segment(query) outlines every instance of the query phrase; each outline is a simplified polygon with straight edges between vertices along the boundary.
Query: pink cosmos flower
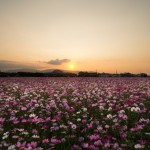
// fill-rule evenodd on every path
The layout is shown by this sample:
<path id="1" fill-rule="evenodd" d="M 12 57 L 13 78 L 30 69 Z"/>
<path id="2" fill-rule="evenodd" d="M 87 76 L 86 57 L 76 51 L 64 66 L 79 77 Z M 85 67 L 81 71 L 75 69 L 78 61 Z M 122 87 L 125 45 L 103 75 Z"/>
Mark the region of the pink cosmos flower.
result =
<path id="1" fill-rule="evenodd" d="M 22 142 L 17 142 L 16 147 L 21 148 L 19 147 L 24 147 L 26 144 L 26 142 L 20 143 Z"/>
<path id="2" fill-rule="evenodd" d="M 76 129 L 78 127 L 74 124 L 72 124 L 71 127 L 72 129 Z"/>
<path id="3" fill-rule="evenodd" d="M 36 148 L 37 146 L 37 142 L 30 142 L 32 143 L 28 143 L 27 146 L 30 147 Z"/>
<path id="4" fill-rule="evenodd" d="M 110 147 L 110 142 L 106 142 L 104 145 L 105 149 L 106 148 Z"/>
<path id="5" fill-rule="evenodd" d="M 88 124 L 87 123 L 88 129 L 92 128 L 93 124 L 92 126 L 92 123 Z"/>
<path id="6" fill-rule="evenodd" d="M 21 110 L 27 110 L 27 108 L 25 107 L 21 107 Z"/>
<path id="7" fill-rule="evenodd" d="M 55 138 L 51 138 L 51 142 L 57 144 L 57 143 L 61 143 L 61 140 Z"/>
<path id="8" fill-rule="evenodd" d="M 102 144 L 101 140 L 98 140 L 94 142 L 94 145 L 98 146 L 101 145 L 102 145 Z"/>
<path id="9" fill-rule="evenodd" d="M 126 132 L 122 132 L 121 134 L 121 138 L 123 138 L 123 139 L 127 137 L 127 133 Z"/>
<path id="10" fill-rule="evenodd" d="M 27 120 L 26 119 L 22 119 L 21 122 L 21 123 L 25 124 L 23 123 L 27 123 Z"/>
<path id="11" fill-rule="evenodd" d="M 48 90 L 48 93 L 53 94 L 54 92 L 54 90 Z"/>
<path id="12" fill-rule="evenodd" d="M 44 139 L 43 138 L 42 143 L 49 143 L 49 139 Z"/>
<path id="13" fill-rule="evenodd" d="M 88 148 L 89 146 L 89 144 L 88 143 L 84 143 L 82 144 L 83 148 Z"/>
<path id="14" fill-rule="evenodd" d="M 91 140 L 96 140 L 100 138 L 100 136 L 98 135 L 90 135 L 89 138 Z"/>
<path id="15" fill-rule="evenodd" d="M 1 117 L 0 120 L 0 121 L 2 124 L 5 120 L 6 119 Z"/>

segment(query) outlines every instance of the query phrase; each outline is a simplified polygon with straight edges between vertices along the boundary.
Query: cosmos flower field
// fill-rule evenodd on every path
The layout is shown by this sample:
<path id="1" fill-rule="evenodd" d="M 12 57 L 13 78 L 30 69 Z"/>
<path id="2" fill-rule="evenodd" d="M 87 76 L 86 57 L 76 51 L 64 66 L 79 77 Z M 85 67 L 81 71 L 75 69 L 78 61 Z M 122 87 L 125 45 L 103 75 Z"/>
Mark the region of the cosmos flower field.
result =
<path id="1" fill-rule="evenodd" d="M 5 150 L 54 150 L 52 149 L 61 150 L 80 150 L 85 149 L 94 150 L 98 150 L 111 149 L 109 150 L 143 149 L 147 150 L 150 149 L 150 78 L 34 78 L 0 78 L 0 149 Z"/>

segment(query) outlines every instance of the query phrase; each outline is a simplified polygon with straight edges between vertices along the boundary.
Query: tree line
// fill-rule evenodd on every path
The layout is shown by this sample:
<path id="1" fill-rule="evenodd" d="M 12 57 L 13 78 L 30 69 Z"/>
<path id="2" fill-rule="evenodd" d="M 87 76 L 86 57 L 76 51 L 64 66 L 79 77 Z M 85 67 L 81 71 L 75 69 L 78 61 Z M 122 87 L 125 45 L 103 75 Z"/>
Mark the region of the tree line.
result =
<path id="1" fill-rule="evenodd" d="M 60 70 L 54 70 L 54 71 L 46 73 L 40 72 L 0 72 L 0 77 L 147 77 L 149 76 L 145 73 L 134 74 L 132 73 L 121 73 L 119 74 L 115 73 L 117 74 L 106 73 L 102 72 L 104 73 L 90 72 L 85 72 L 81 71 L 77 73 L 64 72 Z"/>

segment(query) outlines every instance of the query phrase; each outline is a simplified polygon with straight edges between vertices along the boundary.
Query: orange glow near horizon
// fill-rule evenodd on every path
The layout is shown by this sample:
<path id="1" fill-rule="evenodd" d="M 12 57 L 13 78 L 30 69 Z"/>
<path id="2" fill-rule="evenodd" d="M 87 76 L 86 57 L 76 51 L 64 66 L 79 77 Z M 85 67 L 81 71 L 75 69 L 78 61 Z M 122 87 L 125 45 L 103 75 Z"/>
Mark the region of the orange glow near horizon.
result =
<path id="1" fill-rule="evenodd" d="M 70 70 L 74 70 L 74 65 L 72 64 L 69 65 Z"/>

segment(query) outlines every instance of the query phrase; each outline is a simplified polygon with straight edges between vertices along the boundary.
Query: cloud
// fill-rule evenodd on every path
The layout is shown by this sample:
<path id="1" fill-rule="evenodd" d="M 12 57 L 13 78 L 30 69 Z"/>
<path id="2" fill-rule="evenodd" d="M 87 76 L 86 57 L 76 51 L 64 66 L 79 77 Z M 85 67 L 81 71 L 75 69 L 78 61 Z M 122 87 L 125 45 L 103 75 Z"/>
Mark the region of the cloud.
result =
<path id="1" fill-rule="evenodd" d="M 36 66 L 32 64 L 28 64 L 14 61 L 2 60 L 0 60 L 0 70 L 3 71 L 11 70 L 18 69 L 37 69 L 37 66 Z"/>
<path id="2" fill-rule="evenodd" d="M 70 62 L 70 60 L 68 59 L 54 59 L 56 60 L 51 60 L 47 62 L 48 64 L 57 65 L 61 65 L 61 64 Z"/>

